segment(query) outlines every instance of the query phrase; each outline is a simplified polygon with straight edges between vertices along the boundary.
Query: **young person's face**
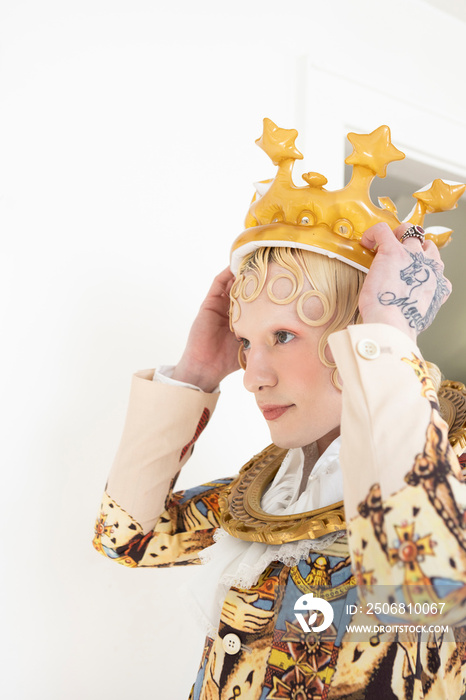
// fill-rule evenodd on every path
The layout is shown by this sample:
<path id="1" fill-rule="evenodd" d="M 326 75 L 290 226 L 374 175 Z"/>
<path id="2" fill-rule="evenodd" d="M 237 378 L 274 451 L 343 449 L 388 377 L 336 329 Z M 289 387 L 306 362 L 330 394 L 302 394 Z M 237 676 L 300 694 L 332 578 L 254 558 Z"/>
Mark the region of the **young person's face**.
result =
<path id="1" fill-rule="evenodd" d="M 341 392 L 331 384 L 331 369 L 323 365 L 318 355 L 318 345 L 326 326 L 311 327 L 301 320 L 296 310 L 297 300 L 284 304 L 278 304 L 270 300 L 266 287 L 279 274 L 290 274 L 276 263 L 269 266 L 266 283 L 260 295 L 252 302 L 239 301 L 241 313 L 239 319 L 232 324 L 236 337 L 243 341 L 246 366 L 244 377 L 244 386 L 255 395 L 256 401 L 268 424 L 273 442 L 278 446 L 286 448 L 302 447 L 318 440 L 324 449 L 339 433 L 341 410 Z M 312 296 L 304 304 L 303 311 L 308 318 L 317 319 L 322 315 L 322 303 Z M 287 296 L 291 289 L 290 281 L 280 276 L 272 285 L 273 294 L 279 299 Z M 302 293 L 311 289 L 310 283 L 306 280 Z"/>

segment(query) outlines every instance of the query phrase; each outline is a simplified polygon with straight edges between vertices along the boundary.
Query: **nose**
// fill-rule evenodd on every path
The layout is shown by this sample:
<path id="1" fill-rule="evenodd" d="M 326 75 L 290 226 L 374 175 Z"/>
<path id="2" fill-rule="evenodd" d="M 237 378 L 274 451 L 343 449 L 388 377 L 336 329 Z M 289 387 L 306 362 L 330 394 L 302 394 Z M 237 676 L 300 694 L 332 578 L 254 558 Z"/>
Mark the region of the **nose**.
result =
<path id="1" fill-rule="evenodd" d="M 255 393 L 266 387 L 272 387 L 276 385 L 278 380 L 278 376 L 267 351 L 255 350 L 251 348 L 247 354 L 246 367 L 243 378 L 243 384 L 248 391 Z"/>

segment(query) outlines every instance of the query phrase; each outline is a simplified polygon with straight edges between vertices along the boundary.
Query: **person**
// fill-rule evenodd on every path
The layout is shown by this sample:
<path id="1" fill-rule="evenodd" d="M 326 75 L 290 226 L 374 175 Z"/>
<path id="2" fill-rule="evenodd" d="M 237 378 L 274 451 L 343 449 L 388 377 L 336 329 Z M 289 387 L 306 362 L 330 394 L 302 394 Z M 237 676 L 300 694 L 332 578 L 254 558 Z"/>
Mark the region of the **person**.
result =
<path id="1" fill-rule="evenodd" d="M 458 459 L 448 439 L 448 426 L 441 416 L 434 381 L 416 343 L 417 335 L 429 325 L 451 292 L 435 242 L 426 240 L 420 214 L 454 205 L 466 186 L 437 184 L 421 192 L 410 222 L 400 223 L 391 202 L 376 208 L 366 195 L 373 175 L 383 174 L 388 160 L 400 158 L 384 126 L 369 135 L 352 135 L 353 181 L 335 194 L 323 190 L 324 177 L 314 172 L 304 176 L 308 186 L 296 189 L 291 180 L 292 161 L 301 156 L 294 146 L 295 133 L 265 120 L 261 144 L 280 168 L 275 181 L 262 183 L 248 214 L 246 230 L 233 245 L 232 266 L 217 275 L 191 329 L 184 354 L 176 367 L 140 372 L 133 379 L 127 420 L 96 523 L 94 547 L 108 558 L 130 567 L 162 567 L 205 562 L 190 595 L 208 631 L 191 699 L 219 699 L 318 698 L 459 698 L 465 687 L 466 637 L 463 608 L 466 597 L 466 492 Z M 273 444 L 251 459 L 235 478 L 221 479 L 176 493 L 174 483 L 215 409 L 220 381 L 242 366 L 245 388 L 252 393 L 269 427 Z M 383 613 L 387 605 L 390 615 L 370 615 L 371 594 Z M 368 605 L 359 605 L 356 586 Z M 364 635 L 355 625 L 369 624 Z"/>

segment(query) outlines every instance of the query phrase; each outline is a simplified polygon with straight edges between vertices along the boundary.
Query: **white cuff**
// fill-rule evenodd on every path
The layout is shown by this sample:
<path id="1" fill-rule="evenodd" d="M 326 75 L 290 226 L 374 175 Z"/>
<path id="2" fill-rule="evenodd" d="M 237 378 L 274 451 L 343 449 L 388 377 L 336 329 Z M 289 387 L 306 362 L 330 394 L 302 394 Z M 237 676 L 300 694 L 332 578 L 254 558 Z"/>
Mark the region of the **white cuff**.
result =
<path id="1" fill-rule="evenodd" d="M 188 388 L 198 391 L 202 391 L 200 388 L 194 385 L 174 379 L 172 379 L 172 375 L 176 366 L 168 365 L 163 365 L 158 369 L 154 370 L 153 381 L 161 383 L 166 384 Z M 211 393 L 219 393 L 220 389 L 218 385 Z"/>

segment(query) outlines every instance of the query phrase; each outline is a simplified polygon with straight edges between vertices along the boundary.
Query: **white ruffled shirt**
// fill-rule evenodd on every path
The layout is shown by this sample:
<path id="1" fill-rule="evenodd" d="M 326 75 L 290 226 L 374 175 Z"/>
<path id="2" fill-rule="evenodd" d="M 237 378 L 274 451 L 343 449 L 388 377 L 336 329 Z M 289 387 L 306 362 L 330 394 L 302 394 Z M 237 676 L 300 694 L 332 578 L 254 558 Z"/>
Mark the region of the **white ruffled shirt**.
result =
<path id="1" fill-rule="evenodd" d="M 189 587 L 182 587 L 183 595 L 195 609 L 198 617 L 211 635 L 215 635 L 218 627 L 222 605 L 228 590 L 232 585 L 248 589 L 256 583 L 260 575 L 272 561 L 278 560 L 289 566 L 294 566 L 302 559 L 307 557 L 310 551 L 321 551 L 343 535 L 344 531 L 329 534 L 315 540 L 302 540 L 281 545 L 271 545 L 237 539 L 219 528 L 215 537 L 215 544 L 201 552 L 200 557 L 203 563 Z M 304 512 L 324 507 L 343 499 L 343 484 L 339 456 L 341 440 L 339 436 L 318 459 L 307 480 L 304 490 L 300 493 L 303 475 L 304 459 L 303 449 L 299 448 L 289 450 L 270 486 L 262 498 L 261 505 L 265 511 L 275 515 L 284 515 Z"/>

